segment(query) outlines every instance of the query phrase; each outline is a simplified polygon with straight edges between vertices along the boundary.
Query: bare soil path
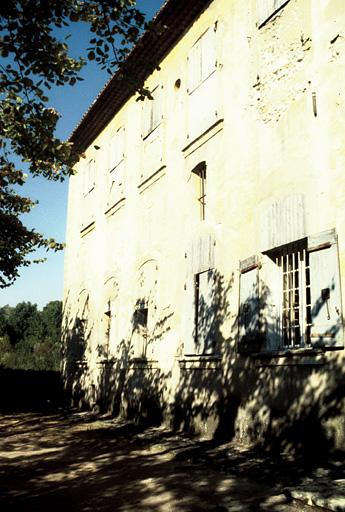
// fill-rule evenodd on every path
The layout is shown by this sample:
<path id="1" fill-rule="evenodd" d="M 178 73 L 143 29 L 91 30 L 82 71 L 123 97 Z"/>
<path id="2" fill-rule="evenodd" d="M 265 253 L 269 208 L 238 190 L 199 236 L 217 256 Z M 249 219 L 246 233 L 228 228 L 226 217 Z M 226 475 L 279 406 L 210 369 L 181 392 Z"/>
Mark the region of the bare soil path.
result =
<path id="1" fill-rule="evenodd" d="M 17 413 L 0 415 L 0 511 L 5 512 L 19 511 L 52 512 L 122 511 L 126 512 L 143 511 L 171 512 L 180 511 L 255 511 L 266 510 L 274 512 L 310 511 L 318 509 L 290 499 L 287 489 L 297 485 L 306 477 L 313 478 L 315 468 L 300 465 L 287 459 L 274 460 L 231 444 L 218 444 L 208 441 L 199 441 L 170 431 L 163 427 L 145 427 L 84 413 L 65 414 L 62 410 L 49 413 Z"/>

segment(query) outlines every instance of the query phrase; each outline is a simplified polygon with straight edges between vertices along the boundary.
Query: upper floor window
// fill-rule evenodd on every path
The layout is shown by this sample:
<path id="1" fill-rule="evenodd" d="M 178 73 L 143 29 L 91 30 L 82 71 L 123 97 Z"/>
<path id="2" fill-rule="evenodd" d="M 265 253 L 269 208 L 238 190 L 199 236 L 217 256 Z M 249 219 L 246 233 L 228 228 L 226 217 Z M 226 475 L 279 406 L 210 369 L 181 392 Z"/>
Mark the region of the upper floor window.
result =
<path id="1" fill-rule="evenodd" d="M 274 15 L 281 8 L 286 4 L 287 4 L 289 0 L 257 0 L 257 24 L 259 28 Z"/>
<path id="2" fill-rule="evenodd" d="M 94 158 L 91 158 L 87 163 L 83 176 L 83 192 L 84 196 L 88 194 L 94 189 L 95 185 L 95 167 L 96 167 Z"/>
<path id="3" fill-rule="evenodd" d="M 109 156 L 109 172 L 113 171 L 124 159 L 125 155 L 125 131 L 124 127 L 119 127 L 113 135 L 110 141 Z"/>
<path id="4" fill-rule="evenodd" d="M 143 113 L 144 117 L 143 128 L 143 138 L 145 138 L 158 127 L 161 122 L 163 118 L 163 90 L 162 86 L 158 85 L 151 92 L 152 99 L 146 98 L 143 103 Z"/>
<path id="5" fill-rule="evenodd" d="M 188 91 L 189 95 L 216 70 L 216 39 L 215 34 L 216 30 L 216 26 L 213 28 L 209 28 L 196 42 L 191 49 L 188 56 Z"/>

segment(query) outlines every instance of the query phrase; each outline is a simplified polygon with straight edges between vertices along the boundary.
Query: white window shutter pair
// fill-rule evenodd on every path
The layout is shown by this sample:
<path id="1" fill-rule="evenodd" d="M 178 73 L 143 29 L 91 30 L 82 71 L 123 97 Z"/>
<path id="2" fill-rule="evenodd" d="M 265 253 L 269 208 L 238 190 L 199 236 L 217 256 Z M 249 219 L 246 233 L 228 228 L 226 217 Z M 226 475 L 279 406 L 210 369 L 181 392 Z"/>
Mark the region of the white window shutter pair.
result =
<path id="1" fill-rule="evenodd" d="M 238 352 L 243 353 L 258 352 L 261 348 L 262 342 L 260 330 L 260 297 L 259 274 L 260 261 L 256 255 L 245 260 L 240 263 L 240 288 L 239 297 L 240 301 L 239 314 L 239 329 Z"/>
<path id="2" fill-rule="evenodd" d="M 198 236 L 191 242 L 187 257 L 187 267 L 185 301 L 185 305 L 183 314 L 184 322 L 184 353 L 187 355 L 197 355 L 214 353 L 215 347 L 215 327 L 217 308 L 215 291 L 216 289 L 216 274 L 214 268 L 214 251 L 215 241 L 214 236 L 210 233 L 206 233 Z M 198 275 L 199 282 L 198 299 L 198 311 L 196 307 L 196 275 Z"/>
<path id="3" fill-rule="evenodd" d="M 196 354 L 210 354 L 214 353 L 216 337 L 216 307 L 217 309 L 215 290 L 216 292 L 216 278 L 214 268 L 199 274 L 198 310 L 196 311 L 197 321 L 197 336 L 195 340 Z"/>
<path id="4" fill-rule="evenodd" d="M 188 92 L 191 93 L 205 80 L 216 70 L 216 41 L 215 30 L 211 27 L 203 34 L 193 46 L 189 52 L 188 59 Z"/>
<path id="5" fill-rule="evenodd" d="M 282 299 L 282 281 L 281 270 L 268 255 L 261 254 L 240 262 L 240 293 L 238 350 L 243 353 L 258 352 L 262 350 L 273 350 L 282 347 L 281 317 Z M 337 239 L 335 231 L 331 229 L 316 236 L 307 237 L 307 251 L 309 255 L 310 267 L 311 315 L 311 325 L 310 342 L 312 347 L 323 347 L 328 348 L 344 346 L 341 293 Z M 302 313 L 306 316 L 306 310 Z"/>
<path id="6" fill-rule="evenodd" d="M 162 86 L 158 85 L 151 93 L 153 99 L 145 98 L 144 102 L 143 111 L 144 120 L 143 125 L 143 137 L 148 136 L 160 123 L 163 117 L 163 90 Z"/>
<path id="7" fill-rule="evenodd" d="M 110 172 L 116 168 L 122 161 L 125 155 L 125 132 L 124 127 L 120 127 L 115 133 L 111 139 L 110 143 L 109 158 L 109 170 Z"/>

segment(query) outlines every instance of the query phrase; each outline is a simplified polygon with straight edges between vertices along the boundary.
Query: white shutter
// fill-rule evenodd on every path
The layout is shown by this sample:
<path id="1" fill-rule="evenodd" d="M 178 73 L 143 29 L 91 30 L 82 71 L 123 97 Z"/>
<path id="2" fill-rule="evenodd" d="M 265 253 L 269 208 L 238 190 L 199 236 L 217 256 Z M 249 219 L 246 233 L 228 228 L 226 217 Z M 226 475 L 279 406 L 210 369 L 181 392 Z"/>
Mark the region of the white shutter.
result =
<path id="1" fill-rule="evenodd" d="M 259 27 L 285 4 L 290 0 L 257 0 L 257 24 Z"/>
<path id="2" fill-rule="evenodd" d="M 267 350 L 276 350 L 281 348 L 281 321 L 282 299 L 283 294 L 282 289 L 282 276 L 281 269 L 268 255 L 261 255 L 261 260 L 262 266 L 260 270 L 260 305 L 262 320 L 263 321 L 262 330 L 265 340 L 265 344 L 264 348 Z"/>
<path id="3" fill-rule="evenodd" d="M 110 143 L 109 160 L 109 172 L 115 169 L 119 163 L 121 163 L 124 158 L 125 148 L 125 132 L 124 127 L 120 127 L 113 136 Z"/>
<path id="4" fill-rule="evenodd" d="M 239 319 L 239 332 L 238 351 L 244 353 L 256 352 L 261 349 L 260 328 L 260 311 L 259 288 L 259 266 L 257 257 L 254 256 L 240 263 L 240 296 Z"/>
<path id="5" fill-rule="evenodd" d="M 322 235 L 317 237 L 309 237 L 308 244 L 310 267 L 311 321 L 312 319 L 311 333 L 311 342 L 313 346 L 322 346 L 331 347 L 344 345 L 343 335 L 342 312 L 338 251 L 335 232 L 327 232 Z"/>
<path id="6" fill-rule="evenodd" d="M 215 238 L 212 233 L 205 233 L 207 234 L 198 235 L 192 242 L 189 254 L 190 259 L 189 262 L 190 273 L 194 275 L 205 271 L 215 266 L 215 254 L 214 256 Z"/>
<path id="7" fill-rule="evenodd" d="M 216 340 L 215 339 L 216 334 L 215 331 L 216 309 L 215 298 L 215 273 L 213 269 L 203 272 L 199 274 L 199 287 L 198 300 L 197 323 L 197 335 L 195 351 L 196 354 L 210 354 L 214 353 Z"/>
<path id="8" fill-rule="evenodd" d="M 305 225 L 305 217 L 304 198 L 302 194 L 293 194 L 272 202 L 262 215 L 262 219 L 261 230 L 262 228 L 261 238 L 262 250 L 265 251 L 287 244 L 305 237 L 306 236 Z"/>
<path id="9" fill-rule="evenodd" d="M 201 40 L 201 81 L 205 80 L 209 76 L 215 71 L 216 67 L 216 33 L 213 28 L 209 28 L 206 33 L 202 36 Z"/>
<path id="10" fill-rule="evenodd" d="M 200 84 L 202 79 L 201 58 L 201 39 L 199 39 L 194 45 L 191 49 L 188 56 L 188 92 L 192 93 L 195 88 Z"/>
<path id="11" fill-rule="evenodd" d="M 154 91 L 153 95 L 152 112 L 152 124 L 151 128 L 152 130 L 156 128 L 160 123 L 162 119 L 163 107 L 162 109 L 163 97 L 163 91 L 161 86 L 158 86 Z"/>
<path id="12" fill-rule="evenodd" d="M 188 272 L 185 294 L 185 302 L 182 314 L 183 314 L 183 332 L 184 354 L 186 355 L 195 354 L 195 289 L 194 276 Z"/>
<path id="13" fill-rule="evenodd" d="M 83 194 L 86 195 L 93 190 L 93 189 L 95 185 L 95 161 L 94 159 L 90 159 L 87 163 L 86 167 L 83 174 L 84 178 L 83 179 Z"/>

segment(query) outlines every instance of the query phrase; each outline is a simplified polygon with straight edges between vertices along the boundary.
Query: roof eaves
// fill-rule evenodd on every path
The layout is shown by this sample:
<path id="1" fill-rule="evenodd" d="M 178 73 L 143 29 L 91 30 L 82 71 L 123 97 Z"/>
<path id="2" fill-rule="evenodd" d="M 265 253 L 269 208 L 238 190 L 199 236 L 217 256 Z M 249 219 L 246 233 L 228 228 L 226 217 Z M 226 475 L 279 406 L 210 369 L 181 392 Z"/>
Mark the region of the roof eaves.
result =
<path id="1" fill-rule="evenodd" d="M 123 65 L 121 70 L 117 71 L 100 92 L 70 136 L 69 140 L 74 143 L 77 150 L 81 152 L 85 150 L 111 120 L 121 107 L 136 91 L 138 84 L 142 84 L 145 80 L 154 70 L 172 47 L 201 13 L 213 0 L 195 0 L 191 3 L 178 0 L 167 0 L 154 18 L 152 22 L 158 26 L 166 27 L 160 36 L 155 35 L 152 31 L 148 31 L 143 34 L 137 44 L 132 49 Z M 135 83 L 130 83 L 127 76 L 135 76 Z"/>

